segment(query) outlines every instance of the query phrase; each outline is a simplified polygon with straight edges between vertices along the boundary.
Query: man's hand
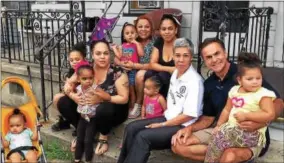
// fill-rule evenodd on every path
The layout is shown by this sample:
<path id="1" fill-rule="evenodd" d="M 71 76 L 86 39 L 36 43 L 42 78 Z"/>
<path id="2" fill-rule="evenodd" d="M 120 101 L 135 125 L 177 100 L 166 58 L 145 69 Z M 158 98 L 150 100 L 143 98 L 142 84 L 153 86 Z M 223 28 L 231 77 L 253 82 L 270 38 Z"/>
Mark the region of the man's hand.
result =
<path id="1" fill-rule="evenodd" d="M 234 116 L 236 119 L 238 123 L 242 122 L 246 120 L 246 113 L 242 112 L 238 112 L 234 114 Z"/>
<path id="2" fill-rule="evenodd" d="M 192 132 L 192 128 L 190 126 L 179 130 L 172 138 L 172 141 L 171 142 L 174 147 L 177 143 L 182 144 L 187 144 L 187 139 L 191 136 Z"/>
<path id="3" fill-rule="evenodd" d="M 216 126 L 212 131 L 212 135 L 215 135 L 220 128 L 220 126 Z"/>
<path id="4" fill-rule="evenodd" d="M 240 128 L 244 130 L 245 131 L 252 132 L 257 130 L 267 125 L 265 124 L 259 123 L 252 121 L 244 121 L 242 122 L 241 122 L 238 124 Z"/>

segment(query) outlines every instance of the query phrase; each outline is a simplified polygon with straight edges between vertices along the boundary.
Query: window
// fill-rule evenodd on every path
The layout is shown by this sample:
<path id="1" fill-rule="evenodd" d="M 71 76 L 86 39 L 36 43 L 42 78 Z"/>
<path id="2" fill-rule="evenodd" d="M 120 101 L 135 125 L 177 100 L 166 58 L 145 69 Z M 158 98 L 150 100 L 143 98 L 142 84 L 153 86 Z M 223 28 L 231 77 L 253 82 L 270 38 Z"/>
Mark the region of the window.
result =
<path id="1" fill-rule="evenodd" d="M 158 9 L 164 8 L 163 7 L 163 1 L 150 1 L 135 0 L 127 2 L 129 3 L 129 10 L 128 14 L 131 15 L 141 15 L 153 10 Z"/>

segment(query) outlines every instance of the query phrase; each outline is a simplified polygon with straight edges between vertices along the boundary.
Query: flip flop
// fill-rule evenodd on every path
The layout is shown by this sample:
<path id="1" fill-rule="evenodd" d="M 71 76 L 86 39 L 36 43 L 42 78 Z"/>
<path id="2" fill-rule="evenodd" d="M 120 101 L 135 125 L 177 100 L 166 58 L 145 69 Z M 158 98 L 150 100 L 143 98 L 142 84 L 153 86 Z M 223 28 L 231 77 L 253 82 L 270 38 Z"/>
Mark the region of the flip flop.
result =
<path id="1" fill-rule="evenodd" d="M 98 155 L 102 155 L 108 151 L 108 141 L 107 140 L 99 139 L 98 142 L 95 153 Z M 100 151 L 103 145 L 107 145 L 107 149 L 103 152 L 101 153 L 100 154 L 99 149 Z"/>

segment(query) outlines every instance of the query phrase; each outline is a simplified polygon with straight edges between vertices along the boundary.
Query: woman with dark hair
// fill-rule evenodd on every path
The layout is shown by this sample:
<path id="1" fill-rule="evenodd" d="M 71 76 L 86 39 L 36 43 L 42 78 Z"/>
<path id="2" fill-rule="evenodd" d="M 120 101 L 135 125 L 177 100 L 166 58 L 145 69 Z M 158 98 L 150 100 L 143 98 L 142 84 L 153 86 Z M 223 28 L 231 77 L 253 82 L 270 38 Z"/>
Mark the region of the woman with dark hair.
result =
<path id="1" fill-rule="evenodd" d="M 120 124 L 126 120 L 128 115 L 128 99 L 129 89 L 128 78 L 121 68 L 116 67 L 110 64 L 110 49 L 108 43 L 104 41 L 98 41 L 91 45 L 92 54 L 94 60 L 93 67 L 95 75 L 94 78 L 94 82 L 97 86 L 97 89 L 89 92 L 83 96 L 72 91 L 68 90 L 71 86 L 66 84 L 65 88 L 65 92 L 71 92 L 66 95 L 75 103 L 82 105 L 94 105 L 98 104 L 94 118 L 92 123 L 95 123 L 95 132 L 100 132 L 99 141 L 95 153 L 99 155 L 105 153 L 108 149 L 108 135 L 111 129 L 116 126 Z M 63 117 L 67 119 L 68 115 L 79 115 L 76 111 L 77 106 L 71 106 L 70 108 L 62 107 L 60 111 Z M 77 134 L 77 141 L 82 141 L 81 137 L 83 137 L 89 133 L 81 132 Z M 75 155 L 76 160 L 81 159 L 82 153 L 77 154 L 79 155 Z M 86 139 L 84 143 L 93 143 L 93 138 L 91 138 L 86 141 Z M 77 125 L 79 117 L 76 123 Z M 92 158 L 88 158 L 89 161 Z M 82 148 L 81 146 L 77 148 Z"/>
<path id="2" fill-rule="evenodd" d="M 161 78 L 162 82 L 162 86 L 160 90 L 160 92 L 166 99 L 169 86 L 169 83 L 172 72 L 175 70 L 173 58 L 173 44 L 177 37 L 178 29 L 180 24 L 179 22 L 173 15 L 165 14 L 161 19 L 160 25 L 160 29 L 159 29 L 161 37 L 157 38 L 153 46 L 154 46 L 153 50 L 152 51 L 150 62 L 148 69 L 144 76 L 144 80 L 152 76 L 157 75 Z M 133 117 L 137 117 L 141 114 L 141 109 L 138 107 L 134 107 L 134 109 L 130 113 Z"/>

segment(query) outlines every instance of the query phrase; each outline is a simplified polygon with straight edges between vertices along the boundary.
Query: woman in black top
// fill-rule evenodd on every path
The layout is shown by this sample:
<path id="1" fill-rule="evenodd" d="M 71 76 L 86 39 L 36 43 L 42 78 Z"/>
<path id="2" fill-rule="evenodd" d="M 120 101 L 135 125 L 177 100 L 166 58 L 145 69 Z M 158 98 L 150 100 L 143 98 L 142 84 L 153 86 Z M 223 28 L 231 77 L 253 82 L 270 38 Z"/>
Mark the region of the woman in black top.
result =
<path id="1" fill-rule="evenodd" d="M 158 76 L 161 81 L 162 85 L 161 89 L 160 90 L 160 94 L 161 94 L 166 98 L 168 91 L 169 87 L 169 83 L 171 76 L 172 72 L 175 70 L 173 58 L 173 44 L 177 37 L 178 27 L 180 24 L 178 20 L 172 15 L 165 14 L 161 19 L 160 26 L 160 33 L 161 37 L 157 38 L 157 39 L 154 44 L 153 50 L 152 51 L 150 63 L 147 71 L 144 77 L 144 81 L 150 77 L 155 75 Z M 130 113 L 131 117 L 132 118 L 136 118 L 140 115 L 141 111 L 142 110 L 138 107 L 134 107 Z"/>
<path id="2" fill-rule="evenodd" d="M 173 58 L 173 43 L 176 39 L 177 37 L 178 27 L 180 24 L 176 18 L 172 15 L 163 15 L 160 25 L 160 33 L 161 37 L 157 39 L 155 43 L 154 42 L 154 47 L 152 52 L 149 71 L 146 72 L 145 76 L 145 80 L 150 77 L 154 75 L 158 75 L 162 81 L 163 85 L 160 91 L 161 94 L 166 98 L 169 86 L 169 83 L 172 72 L 175 70 Z"/>

